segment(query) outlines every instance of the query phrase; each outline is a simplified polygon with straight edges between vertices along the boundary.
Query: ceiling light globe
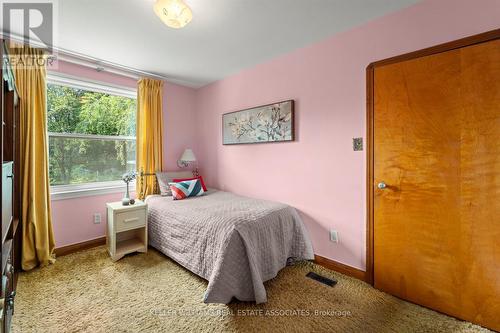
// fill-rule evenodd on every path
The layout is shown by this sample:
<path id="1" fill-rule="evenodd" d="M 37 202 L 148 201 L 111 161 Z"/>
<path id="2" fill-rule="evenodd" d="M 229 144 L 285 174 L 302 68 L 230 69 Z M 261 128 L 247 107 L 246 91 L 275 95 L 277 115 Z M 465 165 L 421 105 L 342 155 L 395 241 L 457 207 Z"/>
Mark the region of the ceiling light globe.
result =
<path id="1" fill-rule="evenodd" d="M 188 24 L 192 19 L 192 12 L 190 8 L 181 0 L 157 0 L 154 6 L 154 10 L 156 14 L 163 22 L 163 23 L 172 28 L 181 28 Z"/>

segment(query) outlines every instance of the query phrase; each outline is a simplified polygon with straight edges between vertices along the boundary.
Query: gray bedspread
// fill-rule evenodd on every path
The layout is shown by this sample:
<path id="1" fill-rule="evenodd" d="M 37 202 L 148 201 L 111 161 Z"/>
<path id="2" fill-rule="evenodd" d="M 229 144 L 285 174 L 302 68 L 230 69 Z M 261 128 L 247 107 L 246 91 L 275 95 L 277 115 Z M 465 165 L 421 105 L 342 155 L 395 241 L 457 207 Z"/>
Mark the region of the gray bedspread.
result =
<path id="1" fill-rule="evenodd" d="M 204 303 L 229 303 L 233 297 L 242 301 L 254 301 L 260 304 L 267 301 L 266 291 L 263 283 L 276 276 L 279 270 L 285 267 L 289 258 L 300 259 L 313 259 L 313 252 L 311 243 L 301 219 L 295 209 L 285 204 L 239 196 L 231 193 L 213 190 L 209 190 L 204 196 L 175 201 L 171 197 L 151 196 L 147 198 L 148 208 L 148 228 L 149 244 L 191 271 L 209 282 L 204 298 Z"/>

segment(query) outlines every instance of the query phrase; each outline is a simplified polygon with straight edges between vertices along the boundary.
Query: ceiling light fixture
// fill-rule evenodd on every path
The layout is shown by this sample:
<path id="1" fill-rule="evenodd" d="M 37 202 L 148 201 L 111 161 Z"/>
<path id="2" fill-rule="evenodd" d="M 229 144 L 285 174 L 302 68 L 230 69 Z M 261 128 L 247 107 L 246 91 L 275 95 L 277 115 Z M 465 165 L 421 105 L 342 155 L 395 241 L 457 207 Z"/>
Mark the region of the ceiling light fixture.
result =
<path id="1" fill-rule="evenodd" d="M 154 6 L 154 10 L 157 16 L 168 26 L 174 28 L 181 28 L 188 24 L 192 19 L 192 12 L 190 8 L 181 0 L 157 0 Z"/>

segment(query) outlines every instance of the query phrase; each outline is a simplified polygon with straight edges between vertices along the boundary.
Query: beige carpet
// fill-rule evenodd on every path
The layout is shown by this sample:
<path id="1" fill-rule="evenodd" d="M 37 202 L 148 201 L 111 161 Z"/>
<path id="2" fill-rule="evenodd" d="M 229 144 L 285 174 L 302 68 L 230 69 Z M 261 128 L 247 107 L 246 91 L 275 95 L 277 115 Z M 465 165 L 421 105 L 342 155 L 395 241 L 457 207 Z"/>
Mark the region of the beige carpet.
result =
<path id="1" fill-rule="evenodd" d="M 286 268 L 274 279 L 266 283 L 269 301 L 265 304 L 238 303 L 229 305 L 207 305 L 202 302 L 206 282 L 152 249 L 148 253 L 128 256 L 115 263 L 111 261 L 103 246 L 59 258 L 54 265 L 20 275 L 13 324 L 13 332 L 93 332 L 328 332 L 489 332 L 480 327 L 445 316 L 424 308 L 405 302 L 376 290 L 362 282 L 309 263 Z M 338 285 L 332 288 L 305 277 L 310 270 L 338 279 Z"/>

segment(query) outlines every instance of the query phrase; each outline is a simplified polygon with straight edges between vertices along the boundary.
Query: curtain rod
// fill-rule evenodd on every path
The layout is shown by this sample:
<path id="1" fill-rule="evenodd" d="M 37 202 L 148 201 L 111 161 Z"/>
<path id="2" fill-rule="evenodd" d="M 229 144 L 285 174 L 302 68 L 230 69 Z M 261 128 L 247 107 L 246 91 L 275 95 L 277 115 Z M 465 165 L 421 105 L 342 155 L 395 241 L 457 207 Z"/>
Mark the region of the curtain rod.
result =
<path id="1" fill-rule="evenodd" d="M 96 60 L 94 61 L 85 60 L 67 55 L 63 53 L 57 52 L 56 55 L 49 56 L 55 60 L 73 64 L 85 67 L 90 68 L 98 72 L 106 72 L 119 75 L 137 80 L 141 77 L 146 76 L 146 75 L 140 75 L 136 74 L 130 70 L 126 71 L 122 69 L 118 70 L 111 66 L 105 66 L 100 62 Z M 164 78 L 160 78 L 158 79 L 164 80 Z M 152 76 L 147 75 L 148 77 Z"/>
<path id="2" fill-rule="evenodd" d="M 109 72 L 137 79 L 141 77 L 147 77 L 167 81 L 171 81 L 172 79 L 168 77 L 144 71 L 127 66 L 121 65 L 82 54 L 59 48 L 53 48 L 53 53 L 52 57 L 58 60 L 92 68 L 99 72 Z"/>
<path id="3" fill-rule="evenodd" d="M 179 79 L 153 73 L 141 70 L 131 67 L 100 59 L 65 49 L 52 46 L 52 55 L 48 55 L 54 59 L 55 59 L 95 69 L 96 71 L 100 72 L 104 71 L 136 79 L 141 77 L 145 77 L 172 82 L 182 85 L 191 86 L 190 82 Z M 24 37 L 16 34 L 12 34 L 6 35 L 4 32 L 0 32 L 0 38 L 13 41 L 20 43 L 24 43 L 25 41 Z M 45 47 L 47 46 L 35 40 L 30 39 L 29 44 L 35 46 Z"/>

